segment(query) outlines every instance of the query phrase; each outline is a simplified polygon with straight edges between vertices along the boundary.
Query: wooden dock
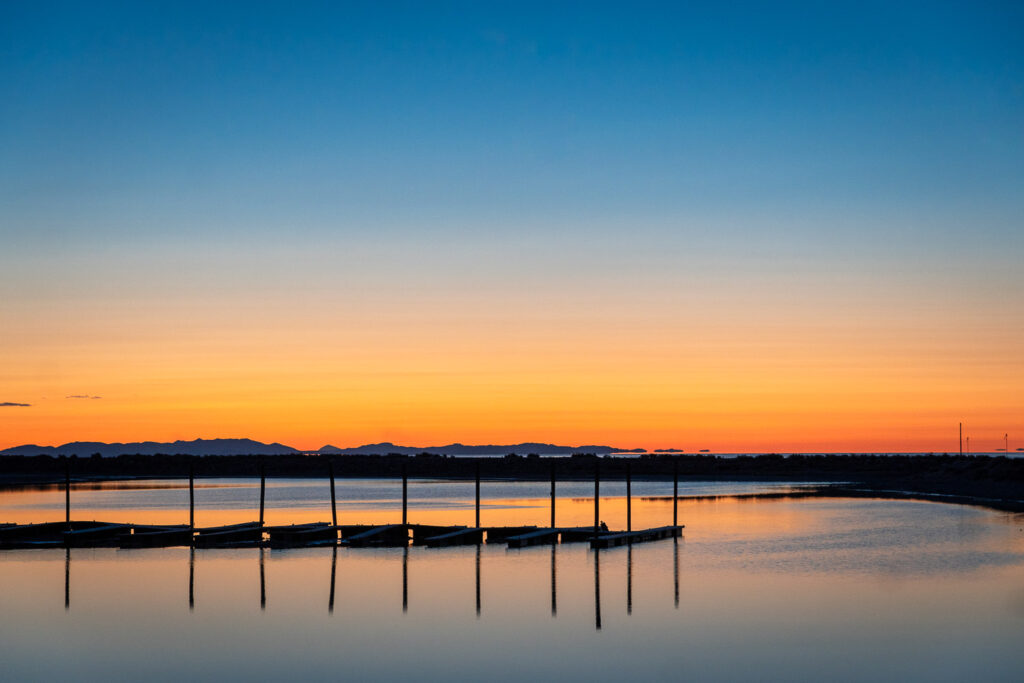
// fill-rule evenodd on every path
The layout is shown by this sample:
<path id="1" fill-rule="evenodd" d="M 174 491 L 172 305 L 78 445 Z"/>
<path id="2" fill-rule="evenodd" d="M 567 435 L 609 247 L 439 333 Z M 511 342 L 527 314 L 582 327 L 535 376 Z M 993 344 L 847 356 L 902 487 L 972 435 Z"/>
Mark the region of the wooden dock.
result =
<path id="1" fill-rule="evenodd" d="M 590 548 L 601 549 L 652 541 L 681 536 L 684 526 L 666 526 L 629 532 L 604 533 L 590 539 Z"/>
<path id="2" fill-rule="evenodd" d="M 264 522 L 266 482 L 264 459 L 258 459 L 259 489 L 259 521 L 224 526 L 195 528 L 195 469 L 190 463 L 188 481 L 188 525 L 142 525 L 93 521 L 71 521 L 71 460 L 65 460 L 65 521 L 34 524 L 0 524 L 0 548 L 85 547 L 114 547 L 125 548 L 186 546 L 196 548 L 260 547 L 287 548 L 325 546 L 372 547 L 402 547 L 411 544 L 435 547 L 505 543 L 511 548 L 558 543 L 589 542 L 592 548 L 605 548 L 681 536 L 681 527 L 678 523 L 678 466 L 674 464 L 672 526 L 632 531 L 632 496 L 630 463 L 625 466 L 626 500 L 626 531 L 609 533 L 600 518 L 600 459 L 594 460 L 594 525 L 585 527 L 556 527 L 556 480 L 555 461 L 551 462 L 550 527 L 481 525 L 481 479 L 479 462 L 475 474 L 475 517 L 473 526 L 409 524 L 408 503 L 409 479 L 404 462 L 401 468 L 401 523 L 365 525 L 338 524 L 334 461 L 327 460 L 331 521 L 267 527 Z"/>
<path id="3" fill-rule="evenodd" d="M 441 547 L 459 545 L 473 545 L 483 543 L 484 537 L 484 529 L 471 527 L 459 529 L 438 535 L 432 536 L 424 539 L 425 545 L 429 547 Z"/>
<path id="4" fill-rule="evenodd" d="M 366 547 L 370 546 L 383 547 L 397 547 L 409 545 L 409 534 L 408 527 L 405 523 L 371 527 L 365 531 L 342 539 L 340 544 L 352 547 Z"/>

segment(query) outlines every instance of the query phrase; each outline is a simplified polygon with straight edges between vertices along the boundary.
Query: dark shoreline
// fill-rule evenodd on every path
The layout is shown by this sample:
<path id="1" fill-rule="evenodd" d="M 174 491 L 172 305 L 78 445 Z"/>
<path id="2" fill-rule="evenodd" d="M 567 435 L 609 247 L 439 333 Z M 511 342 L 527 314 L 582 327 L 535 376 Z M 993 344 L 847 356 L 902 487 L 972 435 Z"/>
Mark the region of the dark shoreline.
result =
<path id="1" fill-rule="evenodd" d="M 337 478 L 400 477 L 404 470 L 410 478 L 473 479 L 478 469 L 483 479 L 549 480 L 553 465 L 559 481 L 593 480 L 595 466 L 599 466 L 602 480 L 622 480 L 628 468 L 633 479 L 670 479 L 677 470 L 681 481 L 773 481 L 826 483 L 800 495 L 807 496 L 908 498 L 975 505 L 1012 512 L 1024 512 L 1024 459 L 992 456 L 916 455 L 767 455 L 724 458 L 719 456 L 658 454 L 634 458 L 586 455 L 545 458 L 516 456 L 471 458 L 433 455 L 237 456 L 134 455 L 111 458 L 61 458 L 46 456 L 5 456 L 0 459 L 0 488 L 25 488 L 63 483 L 67 466 L 74 482 L 98 482 L 139 479 L 187 479 L 191 468 L 199 478 L 258 476 L 262 466 L 268 478 L 326 477 L 332 464 Z"/>

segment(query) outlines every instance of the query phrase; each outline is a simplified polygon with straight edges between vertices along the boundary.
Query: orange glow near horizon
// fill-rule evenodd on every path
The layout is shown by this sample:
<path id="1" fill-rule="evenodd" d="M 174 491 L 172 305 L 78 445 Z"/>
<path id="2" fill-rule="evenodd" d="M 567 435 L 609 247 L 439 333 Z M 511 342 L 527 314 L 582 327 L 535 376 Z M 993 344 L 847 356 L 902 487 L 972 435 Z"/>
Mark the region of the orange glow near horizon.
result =
<path id="1" fill-rule="evenodd" d="M 988 335 L 983 339 L 930 324 L 906 330 L 880 320 L 865 328 L 835 315 L 808 326 L 765 327 L 760 320 L 700 330 L 665 324 L 646 314 L 610 327 L 594 313 L 575 320 L 540 320 L 525 314 L 512 322 L 475 312 L 467 321 L 450 313 L 406 329 L 394 318 L 378 324 L 335 323 L 313 330 L 306 324 L 262 324 L 231 333 L 211 318 L 178 327 L 158 323 L 115 326 L 131 335 L 86 327 L 76 339 L 47 336 L 45 324 L 35 329 L 36 343 L 9 348 L 5 395 L 33 405 L 0 409 L 0 446 L 57 445 L 70 441 L 158 441 L 246 437 L 311 450 L 329 444 L 344 447 L 382 441 L 425 447 L 452 443 L 514 443 L 524 441 L 731 452 L 956 451 L 958 422 L 964 421 L 974 452 L 1002 449 L 1004 433 L 1024 435 L 1024 399 L 1013 389 L 1024 382 L 1024 372 L 1013 335 Z M 81 394 L 103 398 L 64 398 Z"/>

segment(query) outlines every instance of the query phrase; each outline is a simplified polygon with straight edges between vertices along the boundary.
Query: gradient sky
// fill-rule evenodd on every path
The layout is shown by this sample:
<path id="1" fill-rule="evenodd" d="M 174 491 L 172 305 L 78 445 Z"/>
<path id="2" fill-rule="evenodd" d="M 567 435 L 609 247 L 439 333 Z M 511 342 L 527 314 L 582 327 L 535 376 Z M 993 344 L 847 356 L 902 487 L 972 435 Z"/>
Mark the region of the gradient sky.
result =
<path id="1" fill-rule="evenodd" d="M 1024 445 L 1024 12 L 1019 3 L 716 3 L 684 8 L 675 3 L 280 3 L 5 3 L 0 6 L 0 405 L 0 422 L 0 446 L 80 440 L 163 440 L 244 436 L 307 448 L 388 440 L 413 445 L 533 440 L 727 451 L 955 450 L 960 420 L 976 451 Z"/>

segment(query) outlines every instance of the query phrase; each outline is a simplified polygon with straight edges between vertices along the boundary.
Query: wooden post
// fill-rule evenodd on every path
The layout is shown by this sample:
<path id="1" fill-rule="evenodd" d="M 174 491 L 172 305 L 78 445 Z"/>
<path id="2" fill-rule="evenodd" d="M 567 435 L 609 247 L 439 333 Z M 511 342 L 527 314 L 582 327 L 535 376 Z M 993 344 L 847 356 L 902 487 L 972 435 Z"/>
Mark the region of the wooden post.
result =
<path id="1" fill-rule="evenodd" d="M 336 527 L 337 525 L 336 499 L 335 484 L 335 474 L 333 462 L 328 456 L 329 475 L 330 481 L 331 509 L 332 515 L 332 525 Z M 332 586 L 332 596 L 333 594 L 333 584 Z"/>
<path id="2" fill-rule="evenodd" d="M 259 512 L 259 523 L 261 527 L 264 525 L 265 492 L 265 465 L 263 457 L 261 455 L 259 460 L 260 478 L 260 489 Z M 262 554 L 261 556 L 261 574 L 262 572 Z"/>
<path id="3" fill-rule="evenodd" d="M 480 504 L 481 500 L 480 495 L 480 463 L 478 459 L 476 462 L 475 479 L 475 527 L 480 528 L 481 521 L 480 516 Z"/>
<path id="4" fill-rule="evenodd" d="M 70 496 L 70 461 L 65 455 L 64 459 L 65 469 L 65 492 L 66 514 L 66 527 L 69 532 L 71 529 L 71 515 L 70 511 L 71 507 Z"/>
<path id="5" fill-rule="evenodd" d="M 673 526 L 678 526 L 678 478 L 679 472 L 678 461 L 678 457 L 674 460 L 673 475 Z"/>
<path id="6" fill-rule="evenodd" d="M 409 474 L 406 468 L 406 463 L 401 463 L 401 524 L 409 524 Z"/>
<path id="7" fill-rule="evenodd" d="M 550 494 L 551 502 L 551 528 L 554 529 L 556 520 L 555 513 L 556 491 L 555 459 L 552 459 L 550 464 L 551 486 Z"/>
<path id="8" fill-rule="evenodd" d="M 594 497 L 594 536 L 597 537 L 600 531 L 599 504 L 600 474 L 599 456 L 595 456 L 594 481 L 595 490 Z"/>
<path id="9" fill-rule="evenodd" d="M 194 464 L 190 457 L 189 468 L 189 528 L 194 530 Z"/>
<path id="10" fill-rule="evenodd" d="M 627 508 L 627 532 L 631 532 L 631 472 L 630 463 L 626 462 L 626 486 Z"/>

